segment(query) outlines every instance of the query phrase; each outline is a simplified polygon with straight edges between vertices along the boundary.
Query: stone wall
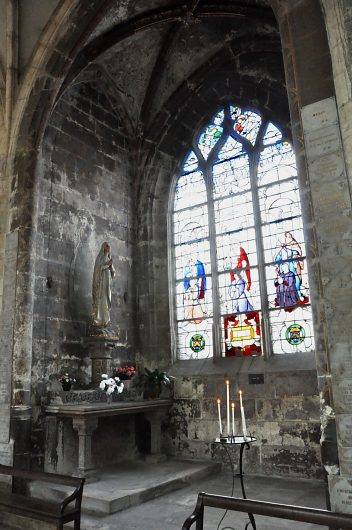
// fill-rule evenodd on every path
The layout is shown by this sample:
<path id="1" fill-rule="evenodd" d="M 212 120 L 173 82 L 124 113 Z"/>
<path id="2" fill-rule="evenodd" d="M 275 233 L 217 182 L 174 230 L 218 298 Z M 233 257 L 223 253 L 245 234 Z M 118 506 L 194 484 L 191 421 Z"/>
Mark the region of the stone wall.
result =
<path id="1" fill-rule="evenodd" d="M 343 0 L 339 0 L 335 2 L 330 2 L 327 0 L 322 0 L 324 11 L 331 54 L 337 105 L 339 114 L 342 140 L 343 142 L 345 159 L 349 177 L 350 187 L 352 183 L 352 151 L 351 147 L 352 143 L 352 132 L 350 123 L 350 119 L 352 106 L 352 73 L 351 62 L 352 40 L 352 14 L 350 2 Z"/>
<path id="2" fill-rule="evenodd" d="M 113 365 L 130 358 L 134 354 L 135 334 L 134 295 L 132 271 L 133 227 L 132 205 L 127 138 L 122 118 L 117 114 L 102 87 L 92 83 L 81 83 L 66 93 L 57 106 L 50 120 L 44 136 L 38 172 L 39 205 L 38 210 L 38 230 L 36 242 L 36 253 L 32 383 L 35 401 L 38 406 L 47 389 L 48 381 L 67 371 L 75 376 L 79 386 L 89 383 L 91 366 L 87 350 L 82 344 L 91 310 L 91 285 L 95 258 L 103 242 L 109 240 L 116 273 L 112 286 L 111 330 L 119 331 L 120 343 L 113 354 Z"/>
<path id="3" fill-rule="evenodd" d="M 120 351 L 114 352 L 117 359 L 132 352 L 134 345 L 134 294 L 132 272 L 133 229 L 132 202 L 129 163 L 129 152 L 124 124 L 113 108 L 100 86 L 82 83 L 67 93 L 57 106 L 48 126 L 43 144 L 40 184 L 39 218 L 37 244 L 34 355 L 33 369 L 34 375 L 60 373 L 66 367 L 75 372 L 81 369 L 82 375 L 89 372 L 88 363 L 80 345 L 81 339 L 86 333 L 86 324 L 90 317 L 92 276 L 95 258 L 105 240 L 110 242 L 116 274 L 113 283 L 111 321 L 112 330 L 119 331 L 121 344 Z"/>
<path id="4" fill-rule="evenodd" d="M 340 216 L 333 221 L 334 236 L 337 228 L 342 235 L 339 241 L 334 241 L 333 250 L 341 261 L 335 261 L 333 270 L 350 271 L 352 230 L 351 217 L 352 194 L 351 189 L 352 162 L 351 149 L 352 142 L 351 125 L 351 110 L 352 106 L 351 87 L 352 12 L 350 2 L 343 0 L 339 0 L 333 3 L 322 0 L 331 56 L 337 109 L 333 105 L 336 143 L 335 149 L 330 149 L 329 158 L 325 155 L 320 161 L 321 166 L 328 167 L 331 159 L 334 163 L 329 171 L 329 182 L 334 181 L 334 194 L 329 194 L 334 201 L 333 208 L 335 214 Z M 329 325 L 329 343 L 331 344 L 330 361 L 332 376 L 333 402 L 333 413 L 336 418 L 337 443 L 338 447 L 338 465 L 331 472 L 329 479 L 330 497 L 333 510 L 352 513 L 352 491 L 351 487 L 352 467 L 352 426 L 351 413 L 352 365 L 351 360 L 352 342 L 351 327 L 345 319 L 349 319 L 351 303 L 351 274 L 344 274 L 342 278 L 332 272 L 327 266 L 326 278 L 331 292 L 328 309 L 333 317 L 328 320 L 336 323 L 335 327 Z M 327 211 L 330 204 L 326 199 L 323 204 Z M 326 244 L 326 254 L 329 249 Z M 335 295 L 341 292 L 341 297 Z M 338 297 L 339 303 L 334 303 Z M 324 177 L 326 172 L 321 172 Z"/>
<path id="5" fill-rule="evenodd" d="M 313 370 L 298 372 L 287 370 L 277 372 L 274 370 L 263 374 L 263 384 L 250 384 L 251 370 L 246 370 L 230 377 L 230 400 L 235 402 L 235 427 L 237 435 L 242 435 L 242 431 L 238 389 L 242 389 L 245 414 L 248 433 L 258 439 L 245 454 L 245 472 L 262 475 L 322 478 L 323 474 L 320 454 L 320 431 L 319 398 L 317 392 L 317 378 Z M 168 426 L 168 436 L 165 441 L 166 450 L 174 454 L 191 457 L 203 457 L 210 458 L 215 449 L 213 442 L 219 435 L 219 425 L 216 398 L 221 398 L 221 410 L 223 430 L 226 426 L 226 394 L 225 377 L 217 367 L 212 375 L 180 376 L 175 380 L 175 400 Z M 217 448 L 213 456 L 228 465 L 228 461 L 225 452 Z M 239 446 L 232 449 L 234 462 L 238 464 Z M 228 374 L 234 371 L 233 367 L 228 370 Z M 255 366 L 257 371 L 263 367 Z"/>

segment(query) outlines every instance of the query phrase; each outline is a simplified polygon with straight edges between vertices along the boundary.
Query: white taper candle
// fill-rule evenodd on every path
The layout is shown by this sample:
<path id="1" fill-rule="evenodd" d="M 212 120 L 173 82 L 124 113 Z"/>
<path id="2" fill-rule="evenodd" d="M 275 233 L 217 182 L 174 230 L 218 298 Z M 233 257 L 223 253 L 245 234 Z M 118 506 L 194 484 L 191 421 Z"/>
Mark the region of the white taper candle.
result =
<path id="1" fill-rule="evenodd" d="M 232 435 L 234 438 L 235 434 L 235 424 L 234 415 L 235 403 L 232 402 L 231 404 L 232 410 Z"/>
<path id="2" fill-rule="evenodd" d="M 219 427 L 220 436 L 222 436 L 222 431 L 221 416 L 220 403 L 221 403 L 220 399 L 217 399 L 218 411 Z"/>
<path id="3" fill-rule="evenodd" d="M 227 394 L 227 435 L 230 436 L 230 381 L 228 380 L 226 380 Z"/>
<path id="4" fill-rule="evenodd" d="M 240 392 L 240 407 L 241 411 L 242 427 L 243 435 L 246 440 L 247 434 L 247 432 L 246 423 L 244 411 L 242 399 L 242 392 L 240 389 L 239 394 Z"/>

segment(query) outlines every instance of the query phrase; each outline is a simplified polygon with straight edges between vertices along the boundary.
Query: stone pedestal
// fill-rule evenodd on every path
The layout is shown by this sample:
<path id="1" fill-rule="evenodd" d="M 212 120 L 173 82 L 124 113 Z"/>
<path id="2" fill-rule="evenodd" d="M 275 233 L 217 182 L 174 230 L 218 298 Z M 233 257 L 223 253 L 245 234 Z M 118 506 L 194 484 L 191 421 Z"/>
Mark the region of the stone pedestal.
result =
<path id="1" fill-rule="evenodd" d="M 97 336 L 88 336 L 83 339 L 84 344 L 88 346 L 92 362 L 92 384 L 97 385 L 100 383 L 102 374 L 106 374 L 111 375 L 111 367 L 112 351 L 119 342 L 119 337 L 117 336 L 95 335 Z"/>
<path id="2" fill-rule="evenodd" d="M 92 456 L 92 435 L 98 425 L 98 417 L 78 417 L 73 419 L 73 427 L 78 433 L 79 444 L 78 449 L 78 465 L 77 472 L 78 476 L 82 477 L 86 477 L 88 472 L 93 470 L 91 454 Z"/>
<path id="3" fill-rule="evenodd" d="M 150 433 L 151 439 L 150 454 L 145 455 L 145 461 L 151 463 L 160 463 L 166 461 L 167 457 L 166 455 L 162 453 L 161 444 L 161 426 L 163 418 L 165 415 L 165 411 L 156 409 L 150 412 L 146 412 L 144 415 L 147 420 L 150 424 Z"/>
<path id="4" fill-rule="evenodd" d="M 161 425 L 163 417 L 165 414 L 163 410 L 154 410 L 151 412 L 146 412 L 145 415 L 146 419 L 149 421 L 151 429 L 151 455 L 149 456 L 156 458 L 160 458 L 161 454 Z"/>

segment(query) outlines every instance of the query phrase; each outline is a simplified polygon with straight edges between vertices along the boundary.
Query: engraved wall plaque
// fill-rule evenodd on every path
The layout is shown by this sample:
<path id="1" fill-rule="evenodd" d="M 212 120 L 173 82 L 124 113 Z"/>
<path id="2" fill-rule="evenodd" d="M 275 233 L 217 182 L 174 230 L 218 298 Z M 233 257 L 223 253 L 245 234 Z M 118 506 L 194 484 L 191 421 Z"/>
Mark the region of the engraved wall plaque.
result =
<path id="1" fill-rule="evenodd" d="M 331 125 L 323 129 L 313 131 L 305 133 L 305 140 L 306 152 L 308 161 L 314 160 L 318 157 L 324 156 L 342 149 L 341 148 L 341 143 L 338 125 Z M 341 154 L 342 157 L 342 151 Z"/>
<path id="2" fill-rule="evenodd" d="M 352 513 L 352 478 L 348 479 L 349 478 L 334 475 L 330 475 L 328 478 L 330 494 L 330 498 L 332 511 L 340 512 L 345 513 Z"/>
<path id="3" fill-rule="evenodd" d="M 337 115 L 335 99 L 334 97 L 330 97 L 320 101 L 304 106 L 301 111 L 303 126 L 304 133 L 310 132 L 315 130 L 320 129 L 332 124 L 337 123 Z"/>
<path id="4" fill-rule="evenodd" d="M 336 377 L 333 381 L 333 393 L 335 408 L 335 413 L 349 414 L 352 408 L 352 379 L 344 379 L 338 380 Z"/>
<path id="5" fill-rule="evenodd" d="M 337 432 L 339 444 L 346 447 L 352 447 L 352 416 L 349 414 L 339 414 L 336 418 Z"/>
<path id="6" fill-rule="evenodd" d="M 342 475 L 348 476 L 352 477 L 352 447 L 344 448 L 340 447 L 339 452 L 340 470 Z"/>
<path id="7" fill-rule="evenodd" d="M 335 353 L 334 357 L 331 362 L 331 369 L 335 376 L 343 378 L 347 377 L 352 379 L 352 353 L 350 345 L 346 343 L 336 343 L 335 349 Z"/>
<path id="8" fill-rule="evenodd" d="M 319 182 L 323 182 L 330 183 L 335 180 L 342 176 L 345 176 L 345 169 L 344 162 L 342 158 L 339 153 L 329 153 L 327 156 L 327 154 L 323 157 L 319 157 L 314 160 L 312 160 L 309 168 L 309 172 L 311 180 Z"/>

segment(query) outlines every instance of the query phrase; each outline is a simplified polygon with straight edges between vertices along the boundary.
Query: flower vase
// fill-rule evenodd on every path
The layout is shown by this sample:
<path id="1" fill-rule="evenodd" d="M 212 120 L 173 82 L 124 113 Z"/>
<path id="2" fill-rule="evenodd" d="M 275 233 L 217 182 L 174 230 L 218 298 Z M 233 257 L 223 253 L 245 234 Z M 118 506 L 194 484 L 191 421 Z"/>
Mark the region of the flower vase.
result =
<path id="1" fill-rule="evenodd" d="M 107 394 L 106 396 L 106 400 L 107 404 L 112 404 L 113 400 L 113 395 L 111 394 Z"/>
<path id="2" fill-rule="evenodd" d="M 63 381 L 62 386 L 63 391 L 70 391 L 71 389 L 72 383 L 70 382 L 64 382 Z"/>
<path id="3" fill-rule="evenodd" d="M 124 385 L 124 390 L 126 390 L 128 392 L 130 389 L 131 384 L 131 380 L 124 380 L 122 381 Z"/>
<path id="4" fill-rule="evenodd" d="M 161 384 L 157 383 L 146 387 L 144 390 L 143 395 L 144 399 L 156 399 L 160 397 L 161 392 L 162 388 L 161 389 Z"/>

